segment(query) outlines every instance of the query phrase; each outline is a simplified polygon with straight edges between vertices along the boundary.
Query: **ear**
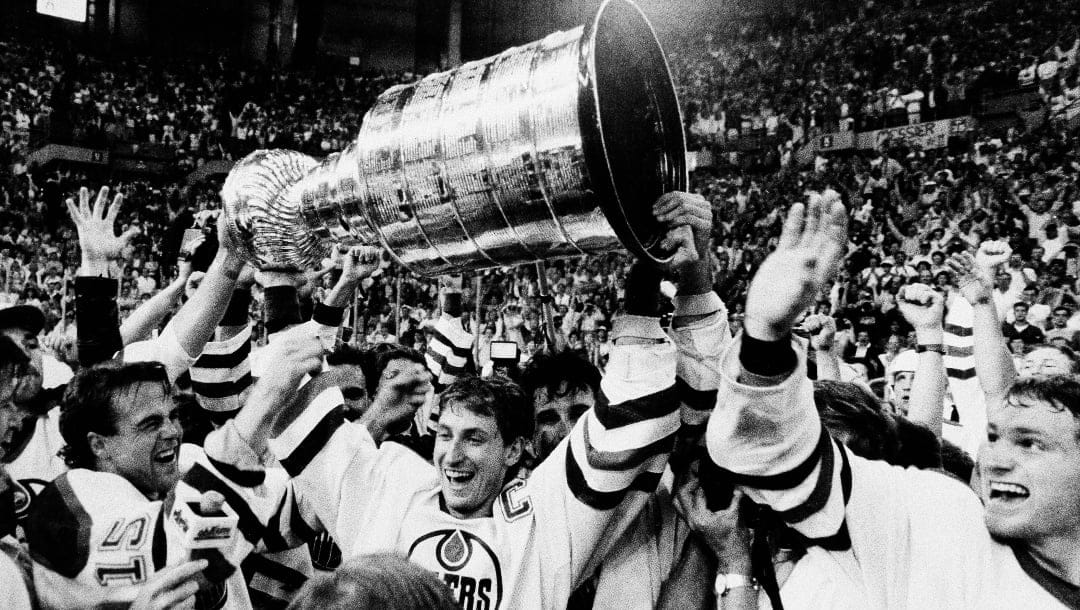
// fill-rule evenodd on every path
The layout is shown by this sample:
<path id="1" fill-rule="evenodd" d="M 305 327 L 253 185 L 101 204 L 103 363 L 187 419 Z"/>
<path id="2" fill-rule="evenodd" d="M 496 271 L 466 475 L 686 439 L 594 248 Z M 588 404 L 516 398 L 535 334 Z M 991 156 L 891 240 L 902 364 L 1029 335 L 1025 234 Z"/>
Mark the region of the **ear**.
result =
<path id="1" fill-rule="evenodd" d="M 517 437 L 504 449 L 504 463 L 508 468 L 516 465 L 522 460 L 526 440 L 522 437 Z"/>
<path id="2" fill-rule="evenodd" d="M 97 459 L 102 459 L 108 455 L 108 449 L 105 440 L 103 436 L 93 432 L 87 432 L 87 440 L 91 451 Z"/>

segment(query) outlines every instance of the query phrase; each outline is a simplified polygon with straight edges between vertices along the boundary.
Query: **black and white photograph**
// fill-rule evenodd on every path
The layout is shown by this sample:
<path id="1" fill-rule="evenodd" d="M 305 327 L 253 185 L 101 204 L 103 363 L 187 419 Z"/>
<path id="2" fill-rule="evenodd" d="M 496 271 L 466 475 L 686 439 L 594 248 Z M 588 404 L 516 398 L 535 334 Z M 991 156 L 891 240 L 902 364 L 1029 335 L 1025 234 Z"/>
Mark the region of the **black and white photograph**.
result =
<path id="1" fill-rule="evenodd" d="M 990 0 L 0 0 L 0 608 L 22 610 L 1080 610 L 1080 2 Z"/>

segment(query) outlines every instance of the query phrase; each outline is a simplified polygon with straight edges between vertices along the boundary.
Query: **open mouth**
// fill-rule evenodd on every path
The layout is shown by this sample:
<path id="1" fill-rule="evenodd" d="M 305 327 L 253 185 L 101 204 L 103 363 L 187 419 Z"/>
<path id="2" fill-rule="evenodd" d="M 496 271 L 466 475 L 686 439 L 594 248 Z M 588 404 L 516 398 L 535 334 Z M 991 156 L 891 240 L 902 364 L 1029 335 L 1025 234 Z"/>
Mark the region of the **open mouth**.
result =
<path id="1" fill-rule="evenodd" d="M 444 475 L 451 484 L 458 485 L 464 485 L 471 481 L 475 476 L 475 472 L 445 468 L 444 467 L 443 472 Z"/>
<path id="2" fill-rule="evenodd" d="M 1030 494 L 1029 490 L 1025 487 L 1018 484 L 996 481 L 990 481 L 989 486 L 989 499 L 1007 502 L 1018 502 L 1027 499 Z"/>
<path id="3" fill-rule="evenodd" d="M 178 456 L 178 445 L 173 445 L 172 447 L 158 452 L 154 454 L 153 459 L 156 462 L 160 464 L 170 464 L 176 461 Z"/>

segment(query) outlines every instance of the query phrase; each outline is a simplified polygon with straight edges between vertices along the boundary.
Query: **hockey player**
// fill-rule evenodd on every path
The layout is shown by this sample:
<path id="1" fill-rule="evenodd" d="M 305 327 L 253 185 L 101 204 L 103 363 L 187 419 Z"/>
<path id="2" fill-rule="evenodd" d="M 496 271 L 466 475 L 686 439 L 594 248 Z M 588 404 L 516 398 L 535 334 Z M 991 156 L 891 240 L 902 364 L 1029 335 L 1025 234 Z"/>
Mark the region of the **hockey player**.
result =
<path id="1" fill-rule="evenodd" d="M 183 572 L 190 569 L 183 549 L 170 542 L 171 523 L 165 516 L 171 504 L 170 494 L 186 465 L 180 462 L 181 433 L 171 392 L 171 382 L 196 359 L 218 323 L 243 264 L 229 235 L 219 230 L 220 248 L 195 296 L 180 310 L 157 340 L 129 345 L 116 361 L 84 369 L 68 384 L 60 410 L 58 428 L 65 444 L 64 457 L 70 470 L 45 486 L 36 499 L 26 526 L 39 597 L 45 607 L 83 607 L 112 603 L 129 603 L 141 593 L 159 587 L 182 588 L 193 576 L 174 580 L 163 575 L 167 565 Z M 107 207 L 107 189 L 103 189 L 91 211 L 88 192 L 83 188 L 78 206 L 69 201 L 69 208 L 79 230 L 83 275 L 107 274 L 108 261 L 120 248 L 123 240 L 114 235 L 113 226 L 120 202 L 119 196 Z M 208 595 L 238 608 L 249 604 L 243 582 L 238 575 L 228 592 L 219 584 L 203 588 Z M 202 455 L 195 475 L 214 470 Z M 252 547 L 240 545 L 230 559 L 241 560 Z M 106 319 L 86 321 L 85 327 L 97 323 L 119 333 Z M 120 345 L 101 346 L 100 353 L 110 353 Z"/>
<path id="2" fill-rule="evenodd" d="M 73 469 L 59 476 L 40 493 L 26 525 L 27 540 L 34 563 L 34 578 L 41 603 L 49 608 L 70 608 L 132 602 L 155 573 L 182 561 L 181 550 L 169 544 L 164 515 L 172 501 L 168 495 L 180 477 L 179 452 L 181 433 L 164 366 L 156 363 L 106 363 L 80 372 L 69 385 L 59 424 L 67 442 L 64 458 Z M 194 581 L 194 573 L 183 579 Z"/>
<path id="3" fill-rule="evenodd" d="M 347 557 L 379 551 L 399 552 L 439 575 L 453 589 L 460 605 L 469 609 L 563 608 L 571 591 L 585 576 L 601 541 L 621 533 L 610 527 L 619 515 L 636 513 L 657 484 L 680 421 L 675 386 L 676 348 L 659 326 L 655 308 L 660 274 L 640 264 L 633 269 L 627 290 L 628 315 L 615 322 L 613 333 L 616 338 L 597 404 L 527 479 L 513 477 L 532 427 L 532 410 L 521 391 L 505 381 L 462 380 L 451 385 L 440 397 L 440 413 L 433 463 L 426 463 L 409 450 L 391 443 L 377 447 L 367 429 L 344 422 L 341 391 L 316 379 L 304 391 L 314 399 L 298 401 L 302 409 L 269 410 L 260 401 L 291 389 L 271 387 L 274 379 L 262 379 L 238 417 L 208 439 L 207 450 L 213 460 L 239 465 L 256 463 L 269 436 L 269 445 L 290 475 L 301 510 L 312 510 L 329 529 Z M 683 257 L 697 256 L 685 218 L 673 213 L 667 243 Z M 320 352 L 313 338 L 296 337 L 297 358 Z M 708 323 L 687 332 L 711 332 L 722 316 L 711 316 Z M 667 197 L 679 200 L 693 196 L 673 193 Z"/>
<path id="4" fill-rule="evenodd" d="M 776 251 L 762 265 L 748 293 L 745 331 L 723 357 L 717 407 L 709 421 L 707 437 L 711 458 L 755 501 L 769 505 L 810 542 L 826 541 L 833 561 L 816 563 L 816 573 L 798 575 L 798 566 L 783 589 L 784 607 L 965 608 L 1077 608 L 1080 547 L 1080 450 L 1076 405 L 1080 403 L 1080 384 L 1067 378 L 1022 382 L 1011 389 L 1006 405 L 989 413 L 989 436 L 980 453 L 978 487 L 986 509 L 965 485 L 937 473 L 899 468 L 853 455 L 824 431 L 814 404 L 801 347 L 792 345 L 791 327 L 833 272 L 846 243 L 846 212 L 839 201 L 793 205 Z"/>

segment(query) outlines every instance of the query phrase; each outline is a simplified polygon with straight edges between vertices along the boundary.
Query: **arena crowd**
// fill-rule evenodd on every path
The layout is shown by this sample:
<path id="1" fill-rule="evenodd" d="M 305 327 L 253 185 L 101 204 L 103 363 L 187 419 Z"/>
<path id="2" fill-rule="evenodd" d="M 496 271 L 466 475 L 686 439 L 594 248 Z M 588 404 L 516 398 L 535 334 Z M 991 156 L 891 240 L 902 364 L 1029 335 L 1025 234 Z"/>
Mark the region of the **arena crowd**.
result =
<path id="1" fill-rule="evenodd" d="M 355 139 L 364 112 L 382 90 L 423 75 L 247 67 L 216 56 L 183 63 L 157 57 L 119 59 L 17 37 L 0 41 L 0 586 L 11 608 L 776 608 L 1080 608 L 1080 185 L 1080 126 L 1059 117 L 1079 99 L 1080 10 L 1073 4 L 975 1 L 882 3 L 844 1 L 710 31 L 686 30 L 669 50 L 691 145 L 715 158 L 692 173 L 690 193 L 666 193 L 652 208 L 675 257 L 662 270 L 617 252 L 440 278 L 415 277 L 373 247 L 340 248 L 315 270 L 252 269 L 216 218 L 228 181 L 151 178 L 71 163 L 31 164 L 37 140 L 158 155 L 186 171 L 268 147 L 324 156 Z M 796 159 L 820 134 L 870 130 L 972 114 L 989 95 L 1031 92 L 1043 120 L 995 121 L 933 149 L 899 138 L 866 150 L 815 153 L 808 164 Z M 764 149 L 746 164 L 738 142 L 763 135 Z"/>

